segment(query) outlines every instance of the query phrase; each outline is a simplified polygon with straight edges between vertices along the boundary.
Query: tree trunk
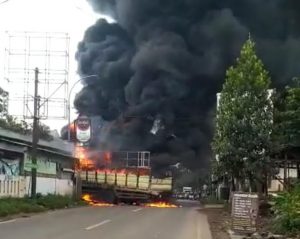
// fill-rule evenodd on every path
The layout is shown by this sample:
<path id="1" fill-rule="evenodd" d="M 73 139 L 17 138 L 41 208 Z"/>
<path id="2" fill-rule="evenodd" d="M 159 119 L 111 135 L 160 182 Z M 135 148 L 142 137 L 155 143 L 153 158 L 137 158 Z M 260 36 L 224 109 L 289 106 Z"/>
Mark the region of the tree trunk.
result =
<path id="1" fill-rule="evenodd" d="M 300 180 L 300 164 L 298 161 L 297 166 L 297 179 Z"/>
<path id="2" fill-rule="evenodd" d="M 288 188 L 287 173 L 287 164 L 288 162 L 287 155 L 285 152 L 284 165 L 284 190 L 286 190 L 287 192 Z"/>
<path id="3" fill-rule="evenodd" d="M 248 176 L 249 180 L 249 191 L 250 193 L 255 192 L 256 192 L 256 189 L 254 181 L 253 176 L 250 172 Z"/>
<path id="4" fill-rule="evenodd" d="M 231 190 L 232 192 L 236 191 L 235 180 L 233 176 L 232 175 L 231 182 Z"/>
<path id="5" fill-rule="evenodd" d="M 259 199 L 261 199 L 263 195 L 263 183 L 264 185 L 263 181 L 264 183 L 263 179 L 263 175 L 262 170 L 257 170 L 256 173 L 256 189 Z"/>
<path id="6" fill-rule="evenodd" d="M 266 175 L 264 182 L 264 194 L 267 199 L 268 196 L 268 179 Z"/>

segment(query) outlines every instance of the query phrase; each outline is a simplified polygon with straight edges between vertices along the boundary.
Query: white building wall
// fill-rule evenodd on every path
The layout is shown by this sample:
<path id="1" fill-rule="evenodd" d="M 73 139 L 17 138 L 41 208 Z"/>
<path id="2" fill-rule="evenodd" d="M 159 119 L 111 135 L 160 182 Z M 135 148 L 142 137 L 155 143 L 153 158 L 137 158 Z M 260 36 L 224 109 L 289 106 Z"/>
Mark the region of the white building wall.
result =
<path id="1" fill-rule="evenodd" d="M 71 196 L 73 192 L 73 181 L 69 179 L 46 178 L 44 178 L 46 177 L 37 177 L 37 193 L 39 193 L 43 195 L 51 194 L 64 195 L 69 195 Z M 31 190 L 31 177 L 27 175 L 26 180 L 26 190 L 28 195 L 30 194 Z"/>
<path id="2" fill-rule="evenodd" d="M 283 186 L 282 183 L 275 179 L 271 181 L 271 184 L 268 190 L 270 192 L 276 192 L 281 191 L 283 190 Z M 291 169 L 287 169 L 287 177 L 290 178 L 297 178 L 297 169 L 295 168 L 289 168 Z M 279 173 L 277 176 L 283 180 L 284 178 L 284 168 L 280 168 Z"/>
<path id="3" fill-rule="evenodd" d="M 31 176 L 23 177 L 8 177 L 4 175 L 0 175 L 0 198 L 7 197 L 11 197 L 20 198 L 26 195 L 30 195 L 31 191 Z M 72 196 L 73 192 L 73 181 L 69 179 L 61 179 L 51 178 L 37 177 L 37 192 L 43 195 L 52 194 L 63 195 L 67 195 Z"/>

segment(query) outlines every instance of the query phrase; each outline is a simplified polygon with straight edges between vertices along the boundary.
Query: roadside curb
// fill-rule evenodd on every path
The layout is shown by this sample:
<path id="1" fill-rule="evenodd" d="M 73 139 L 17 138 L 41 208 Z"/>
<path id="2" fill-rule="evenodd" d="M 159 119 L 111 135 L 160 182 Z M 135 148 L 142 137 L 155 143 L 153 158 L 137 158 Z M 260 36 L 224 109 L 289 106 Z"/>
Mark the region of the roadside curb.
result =
<path id="1" fill-rule="evenodd" d="M 227 231 L 231 239 L 242 239 L 246 236 L 243 235 L 240 235 L 236 234 L 231 230 L 229 230 Z"/>

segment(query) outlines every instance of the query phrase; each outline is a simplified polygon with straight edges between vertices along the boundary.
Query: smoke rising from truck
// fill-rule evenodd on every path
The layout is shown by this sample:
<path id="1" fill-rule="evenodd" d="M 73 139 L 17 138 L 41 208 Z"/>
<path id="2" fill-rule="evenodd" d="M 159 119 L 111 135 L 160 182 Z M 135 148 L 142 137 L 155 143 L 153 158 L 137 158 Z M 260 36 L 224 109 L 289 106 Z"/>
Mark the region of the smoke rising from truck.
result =
<path id="1" fill-rule="evenodd" d="M 300 74 L 300 1 L 294 0 L 182 0 L 89 0 L 95 11 L 109 15 L 115 19 L 116 23 L 109 23 L 101 18 L 92 26 L 86 30 L 83 40 L 79 44 L 76 58 L 79 64 L 78 71 L 82 76 L 98 74 L 99 78 L 84 80 L 84 87 L 75 99 L 75 105 L 79 112 L 94 117 L 94 137 L 92 145 L 110 150 L 151 150 L 155 168 L 162 168 L 179 162 L 188 168 L 205 167 L 210 156 L 210 143 L 212 135 L 213 115 L 217 93 L 221 88 L 227 68 L 234 63 L 242 45 L 249 35 L 257 42 L 258 55 L 262 58 L 271 75 L 275 86 L 285 86 L 292 77 Z"/>

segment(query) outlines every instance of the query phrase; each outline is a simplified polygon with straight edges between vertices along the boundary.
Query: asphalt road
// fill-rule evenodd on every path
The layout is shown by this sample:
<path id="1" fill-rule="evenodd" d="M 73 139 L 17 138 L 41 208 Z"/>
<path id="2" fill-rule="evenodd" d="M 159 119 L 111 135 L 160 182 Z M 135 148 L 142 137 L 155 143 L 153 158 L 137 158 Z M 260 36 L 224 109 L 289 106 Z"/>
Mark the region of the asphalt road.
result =
<path id="1" fill-rule="evenodd" d="M 193 204 L 186 202 L 182 202 L 183 207 L 166 209 L 129 206 L 99 207 L 88 207 L 50 212 L 33 216 L 28 218 L 18 218 L 10 221 L 0 222 L 0 239 L 93 239 L 160 239 L 211 239 L 209 228 L 206 217 L 197 210 L 198 204 Z"/>

